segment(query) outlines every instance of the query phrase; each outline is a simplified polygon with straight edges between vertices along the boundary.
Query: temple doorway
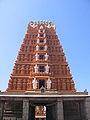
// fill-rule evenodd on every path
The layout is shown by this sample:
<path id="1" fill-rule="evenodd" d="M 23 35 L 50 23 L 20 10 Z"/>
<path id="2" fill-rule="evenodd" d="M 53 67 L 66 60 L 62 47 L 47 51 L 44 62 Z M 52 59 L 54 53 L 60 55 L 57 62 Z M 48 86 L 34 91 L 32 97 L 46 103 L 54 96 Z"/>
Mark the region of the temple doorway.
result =
<path id="1" fill-rule="evenodd" d="M 39 90 L 42 86 L 45 87 L 45 80 L 39 80 Z"/>
<path id="2" fill-rule="evenodd" d="M 51 102 L 51 100 L 48 102 L 43 101 L 43 103 L 40 103 L 40 101 L 37 103 L 32 103 L 30 104 L 29 113 L 29 120 L 57 120 L 57 111 L 56 113 L 57 109 L 57 104 L 55 102 Z"/>
<path id="3" fill-rule="evenodd" d="M 46 120 L 46 106 L 39 105 L 41 106 L 36 106 L 35 109 L 35 120 Z"/>

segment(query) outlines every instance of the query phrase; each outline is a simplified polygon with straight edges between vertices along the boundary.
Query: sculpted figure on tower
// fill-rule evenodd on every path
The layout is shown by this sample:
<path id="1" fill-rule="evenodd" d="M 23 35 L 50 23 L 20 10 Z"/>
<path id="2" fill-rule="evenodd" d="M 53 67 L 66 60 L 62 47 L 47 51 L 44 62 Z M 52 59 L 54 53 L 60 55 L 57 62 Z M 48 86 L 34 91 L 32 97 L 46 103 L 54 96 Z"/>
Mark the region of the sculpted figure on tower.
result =
<path id="1" fill-rule="evenodd" d="M 51 83 L 52 83 L 50 79 L 51 78 L 48 78 L 47 83 L 47 89 L 51 89 Z"/>
<path id="2" fill-rule="evenodd" d="M 49 72 L 49 68 L 48 63 L 45 67 L 45 69 L 46 71 L 44 72 Z"/>
<path id="3" fill-rule="evenodd" d="M 48 54 L 46 52 L 45 57 L 46 62 L 48 59 Z"/>
<path id="4" fill-rule="evenodd" d="M 38 68 L 37 63 L 34 67 L 35 71 L 36 74 L 38 72 Z"/>
<path id="5" fill-rule="evenodd" d="M 32 80 L 33 85 L 33 89 L 37 89 L 37 83 L 38 83 L 35 77 L 33 81 Z"/>

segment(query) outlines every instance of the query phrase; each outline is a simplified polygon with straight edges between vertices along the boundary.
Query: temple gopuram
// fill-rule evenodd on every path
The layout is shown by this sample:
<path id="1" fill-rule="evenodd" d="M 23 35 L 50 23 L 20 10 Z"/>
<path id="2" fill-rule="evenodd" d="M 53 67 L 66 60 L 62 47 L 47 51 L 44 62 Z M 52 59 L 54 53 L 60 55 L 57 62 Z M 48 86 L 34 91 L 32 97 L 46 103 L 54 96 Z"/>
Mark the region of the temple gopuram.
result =
<path id="1" fill-rule="evenodd" d="M 5 92 L 0 92 L 0 120 L 90 120 L 90 96 L 89 96 L 87 91 L 81 92 L 77 91 L 75 88 L 75 84 L 67 61 L 62 46 L 56 33 L 56 26 L 52 22 L 44 21 L 32 21 L 28 24 L 26 33 L 24 39 L 22 43 L 15 62 L 12 73 L 11 73 L 8 85 L 8 87 Z"/>

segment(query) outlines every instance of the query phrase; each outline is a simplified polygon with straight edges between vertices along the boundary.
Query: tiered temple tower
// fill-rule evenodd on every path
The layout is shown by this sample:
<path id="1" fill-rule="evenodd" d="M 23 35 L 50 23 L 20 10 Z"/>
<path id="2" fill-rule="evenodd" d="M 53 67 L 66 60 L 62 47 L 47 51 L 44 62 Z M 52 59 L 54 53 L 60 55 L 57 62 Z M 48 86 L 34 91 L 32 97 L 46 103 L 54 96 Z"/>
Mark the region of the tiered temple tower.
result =
<path id="1" fill-rule="evenodd" d="M 70 71 L 64 52 L 57 35 L 56 34 L 56 26 L 51 22 L 42 22 L 44 21 L 35 22 L 31 21 L 28 25 L 26 34 L 24 39 L 17 57 L 13 71 L 10 78 L 7 91 L 11 92 L 20 91 L 32 91 L 32 90 L 36 91 L 40 90 L 41 87 L 43 87 L 47 90 L 45 91 L 51 91 L 70 92 L 75 92 L 74 82 L 71 75 Z"/>
<path id="2" fill-rule="evenodd" d="M 27 31 L 19 52 L 9 81 L 7 90 L 4 92 L 0 92 L 0 120 L 90 120 L 90 96 L 86 91 L 82 92 L 80 92 L 76 91 L 70 70 L 67 61 L 61 45 L 57 35 L 56 34 L 56 26 L 51 22 L 47 22 L 43 21 L 35 22 L 31 21 L 28 25 Z"/>

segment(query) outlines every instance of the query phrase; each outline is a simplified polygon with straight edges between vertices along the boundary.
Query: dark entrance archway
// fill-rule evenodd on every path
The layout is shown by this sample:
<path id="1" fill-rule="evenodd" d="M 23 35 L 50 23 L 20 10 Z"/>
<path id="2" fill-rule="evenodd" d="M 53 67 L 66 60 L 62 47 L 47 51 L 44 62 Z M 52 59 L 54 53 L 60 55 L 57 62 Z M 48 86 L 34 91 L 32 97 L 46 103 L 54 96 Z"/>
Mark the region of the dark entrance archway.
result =
<path id="1" fill-rule="evenodd" d="M 57 113 L 55 107 L 56 109 L 56 105 L 49 105 L 51 106 L 47 105 L 46 108 L 46 118 L 35 118 L 35 106 L 30 106 L 29 113 L 29 120 L 57 120 Z"/>
<path id="2" fill-rule="evenodd" d="M 39 80 L 39 90 L 42 86 L 45 87 L 45 80 Z"/>
<path id="3" fill-rule="evenodd" d="M 33 101 L 29 101 L 29 114 L 28 112 L 29 116 L 28 120 L 58 120 L 57 117 L 57 103 L 56 99 L 55 101 L 47 99 L 46 100 L 44 99 L 35 99 L 37 100 L 34 99 Z M 40 107 L 41 106 L 45 107 L 46 111 L 46 115 L 44 119 L 43 117 L 41 118 L 35 118 L 35 109 L 38 105 Z"/>

